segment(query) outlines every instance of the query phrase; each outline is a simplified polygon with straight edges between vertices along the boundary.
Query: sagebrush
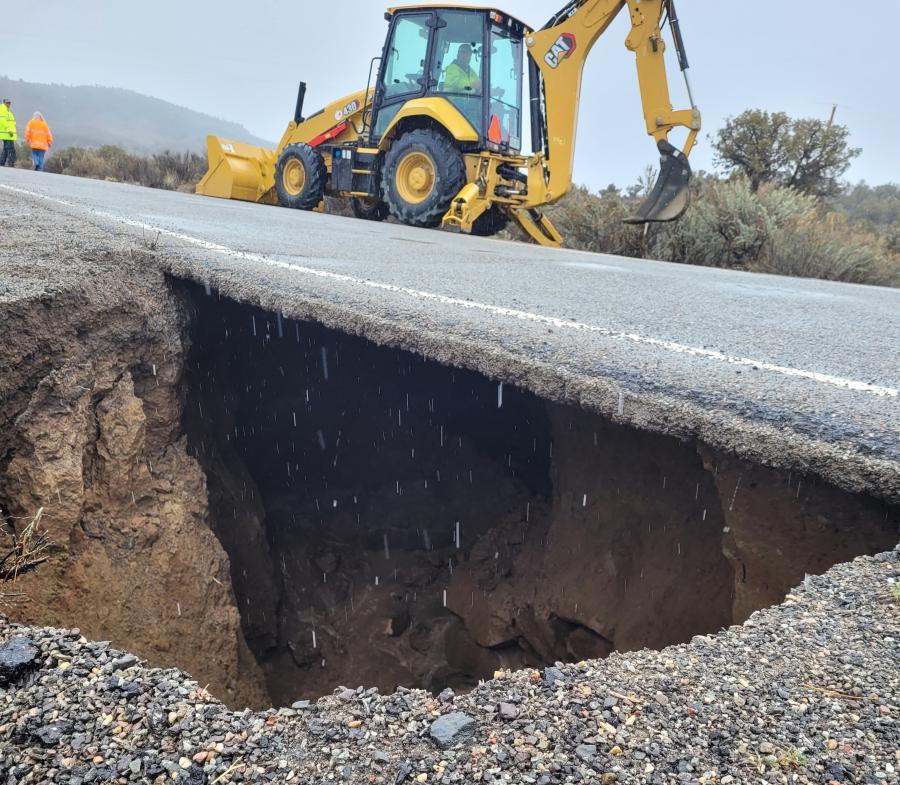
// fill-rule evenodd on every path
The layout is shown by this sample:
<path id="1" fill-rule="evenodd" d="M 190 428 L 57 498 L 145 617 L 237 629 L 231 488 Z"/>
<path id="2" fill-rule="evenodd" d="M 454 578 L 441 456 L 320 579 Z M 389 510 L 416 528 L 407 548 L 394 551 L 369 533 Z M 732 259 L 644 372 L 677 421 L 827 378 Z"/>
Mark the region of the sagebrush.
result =
<path id="1" fill-rule="evenodd" d="M 702 175 L 694 180 L 692 205 L 678 222 L 652 226 L 648 229 L 622 224 L 623 219 L 636 211 L 640 198 L 609 189 L 597 195 L 580 186 L 547 211 L 565 239 L 567 247 L 595 252 L 709 266 L 876 285 L 900 286 L 900 243 L 895 225 L 880 227 L 854 219 L 797 190 L 767 185 L 754 192 L 746 178 L 738 176 L 725 181 Z"/>
<path id="2" fill-rule="evenodd" d="M 97 148 L 70 147 L 57 151 L 52 149 L 46 160 L 45 171 L 54 173 L 110 181 L 131 183 L 153 188 L 192 192 L 207 169 L 206 157 L 197 154 L 165 152 L 148 156 L 136 155 L 116 146 L 108 145 Z M 17 165 L 23 168 L 31 168 L 30 152 L 26 148 L 20 156 Z"/>

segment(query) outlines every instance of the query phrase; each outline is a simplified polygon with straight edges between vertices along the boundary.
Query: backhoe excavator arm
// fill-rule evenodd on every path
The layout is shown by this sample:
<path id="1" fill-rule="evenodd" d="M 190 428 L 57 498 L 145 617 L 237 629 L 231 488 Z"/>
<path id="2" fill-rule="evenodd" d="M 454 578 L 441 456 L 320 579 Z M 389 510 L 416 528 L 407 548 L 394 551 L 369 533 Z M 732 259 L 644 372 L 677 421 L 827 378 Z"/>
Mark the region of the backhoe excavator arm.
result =
<path id="1" fill-rule="evenodd" d="M 687 184 L 691 173 L 686 159 L 694 145 L 701 127 L 701 115 L 696 107 L 675 111 L 671 103 L 665 60 L 666 45 L 662 35 L 664 16 L 668 13 L 682 70 L 686 71 L 688 65 L 674 8 L 674 0 L 572 0 L 541 30 L 526 36 L 528 51 L 540 75 L 542 93 L 534 97 L 540 102 L 540 110 L 533 113 L 533 124 L 539 121 L 544 153 L 542 164 L 533 163 L 528 174 L 529 201 L 536 205 L 556 201 L 571 189 L 577 124 L 583 69 L 592 48 L 622 10 L 628 8 L 632 28 L 626 40 L 626 47 L 635 53 L 641 95 L 648 133 L 657 141 L 662 157 L 660 177 L 656 187 L 635 218 L 635 222 L 669 220 L 681 214 L 687 205 Z M 680 152 L 668 143 L 669 132 L 678 127 L 687 128 L 689 137 Z"/>

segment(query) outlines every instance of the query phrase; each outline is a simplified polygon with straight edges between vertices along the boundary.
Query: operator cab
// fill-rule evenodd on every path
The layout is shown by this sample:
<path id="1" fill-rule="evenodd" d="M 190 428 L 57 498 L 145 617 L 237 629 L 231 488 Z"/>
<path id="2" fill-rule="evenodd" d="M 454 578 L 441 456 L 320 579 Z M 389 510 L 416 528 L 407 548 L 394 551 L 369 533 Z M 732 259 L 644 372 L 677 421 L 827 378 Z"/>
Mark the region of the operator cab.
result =
<path id="1" fill-rule="evenodd" d="M 446 99 L 465 117 L 480 138 L 480 149 L 519 153 L 522 147 L 522 104 L 525 24 L 507 14 L 488 8 L 414 7 L 390 10 L 386 15 L 390 27 L 377 82 L 372 121 L 372 141 L 376 144 L 404 104 L 417 98 L 438 97 Z"/>

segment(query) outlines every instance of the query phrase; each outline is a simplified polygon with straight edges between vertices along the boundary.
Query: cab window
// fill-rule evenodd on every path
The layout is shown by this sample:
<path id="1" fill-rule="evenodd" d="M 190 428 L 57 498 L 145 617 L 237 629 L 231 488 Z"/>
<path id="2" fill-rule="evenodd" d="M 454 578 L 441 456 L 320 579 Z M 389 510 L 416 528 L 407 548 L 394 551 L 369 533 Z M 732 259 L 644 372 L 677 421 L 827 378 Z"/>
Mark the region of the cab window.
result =
<path id="1" fill-rule="evenodd" d="M 428 46 L 430 14 L 403 16 L 396 22 L 390 44 L 387 50 L 383 85 L 385 98 L 389 99 L 396 96 L 422 91 L 425 73 L 425 64 Z"/>
<path id="2" fill-rule="evenodd" d="M 491 49 L 489 135 L 493 136 L 492 141 L 508 145 L 515 150 L 521 150 L 522 119 L 523 45 L 522 37 L 513 37 L 510 32 L 498 27 L 493 27 L 491 33 Z"/>
<path id="3" fill-rule="evenodd" d="M 436 32 L 434 62 L 431 78 L 432 93 L 444 96 L 461 111 L 478 132 L 482 132 L 484 111 L 483 106 L 483 82 L 485 58 L 484 45 L 485 18 L 483 13 L 443 11 L 439 14 L 441 23 Z"/>

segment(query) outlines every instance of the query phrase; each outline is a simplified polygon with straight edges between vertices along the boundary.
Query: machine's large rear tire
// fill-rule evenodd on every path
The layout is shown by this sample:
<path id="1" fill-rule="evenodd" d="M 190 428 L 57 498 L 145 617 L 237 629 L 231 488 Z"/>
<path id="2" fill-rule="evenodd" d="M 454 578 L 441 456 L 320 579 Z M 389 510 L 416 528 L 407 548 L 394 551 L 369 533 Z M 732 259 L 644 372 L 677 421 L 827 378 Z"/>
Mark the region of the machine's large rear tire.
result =
<path id="1" fill-rule="evenodd" d="M 308 144 L 299 143 L 287 146 L 279 158 L 276 170 L 275 183 L 280 204 L 285 207 L 309 211 L 315 209 L 321 202 L 324 197 L 327 174 L 326 166 L 320 154 Z"/>
<path id="2" fill-rule="evenodd" d="M 435 227 L 440 225 L 443 217 L 466 181 L 466 171 L 463 155 L 451 140 L 441 132 L 430 129 L 418 129 L 405 134 L 393 144 L 386 157 L 383 173 L 383 194 L 392 214 L 404 224 L 420 227 Z"/>
<path id="3" fill-rule="evenodd" d="M 476 236 L 488 237 L 496 235 L 504 229 L 509 224 L 509 217 L 500 207 L 495 204 L 478 218 L 473 224 L 472 229 L 472 234 Z"/>

